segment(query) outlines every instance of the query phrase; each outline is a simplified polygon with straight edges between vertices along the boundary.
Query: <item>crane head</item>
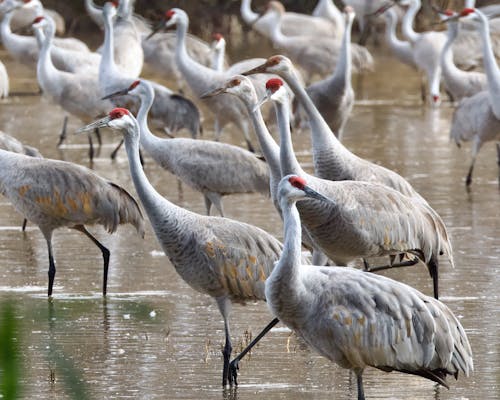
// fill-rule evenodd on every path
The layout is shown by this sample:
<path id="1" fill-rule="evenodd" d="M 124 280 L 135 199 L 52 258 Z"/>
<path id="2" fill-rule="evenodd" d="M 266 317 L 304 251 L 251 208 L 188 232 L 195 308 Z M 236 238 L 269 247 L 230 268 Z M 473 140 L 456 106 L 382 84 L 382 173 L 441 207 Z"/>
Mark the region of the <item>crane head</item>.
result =
<path id="1" fill-rule="evenodd" d="M 333 201 L 310 187 L 307 182 L 305 178 L 297 175 L 288 175 L 283 177 L 278 186 L 278 191 L 280 198 L 284 199 L 288 202 L 292 201 L 293 202 L 309 198 L 315 199 L 320 201 L 329 203 L 333 203 Z"/>
<path id="2" fill-rule="evenodd" d="M 107 95 L 102 98 L 102 100 L 112 99 L 118 97 L 123 96 L 129 94 L 137 94 L 136 90 L 134 93 L 134 90 L 140 86 L 141 80 L 136 80 L 128 87 L 117 91 Z"/>
<path id="3" fill-rule="evenodd" d="M 76 133 L 80 133 L 94 130 L 103 127 L 107 127 L 124 132 L 129 132 L 129 134 L 134 134 L 134 129 L 126 129 L 132 127 L 136 124 L 135 119 L 128 109 L 122 108 L 115 108 L 105 117 L 100 119 L 77 130 Z M 139 131 L 135 132 L 138 138 Z"/>
<path id="4" fill-rule="evenodd" d="M 222 51 L 225 49 L 226 42 L 222 34 L 218 33 L 213 33 L 212 37 L 213 39 L 212 46 L 211 44 L 212 49 Z"/>
<path id="5" fill-rule="evenodd" d="M 293 70 L 293 66 L 291 61 L 286 57 L 282 55 L 276 55 L 267 59 L 265 63 L 241 74 L 246 76 L 259 73 L 274 73 L 278 75 L 289 73 Z"/>
<path id="6" fill-rule="evenodd" d="M 161 30 L 171 27 L 175 26 L 180 16 L 182 17 L 184 15 L 187 21 L 187 14 L 181 9 L 174 8 L 165 12 L 163 16 L 160 21 L 146 38 L 146 40 L 150 39 L 154 35 Z"/>
<path id="7" fill-rule="evenodd" d="M 243 103 L 252 104 L 257 104 L 257 96 L 254 88 L 249 78 L 241 75 L 236 75 L 224 82 L 224 84 L 203 94 L 200 98 L 204 99 L 215 96 L 219 94 L 226 93 L 232 94 L 237 96 L 245 102 Z"/>

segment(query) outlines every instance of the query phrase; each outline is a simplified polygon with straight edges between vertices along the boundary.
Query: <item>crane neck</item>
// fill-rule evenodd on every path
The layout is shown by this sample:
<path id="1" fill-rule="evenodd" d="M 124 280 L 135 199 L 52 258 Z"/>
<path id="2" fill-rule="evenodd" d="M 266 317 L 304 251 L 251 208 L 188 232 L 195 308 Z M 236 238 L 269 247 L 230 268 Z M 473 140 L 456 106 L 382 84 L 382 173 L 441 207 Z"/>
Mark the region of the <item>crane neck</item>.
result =
<path id="1" fill-rule="evenodd" d="M 351 81 L 352 67 L 351 44 L 351 31 L 354 18 L 348 18 L 347 22 L 345 25 L 344 34 L 342 39 L 342 43 L 340 51 L 339 59 L 334 72 L 332 80 L 337 82 L 342 80 L 346 86 Z"/>
<path id="2" fill-rule="evenodd" d="M 252 11 L 251 6 L 251 0 L 242 0 L 241 3 L 240 7 L 240 11 L 242 18 L 248 25 L 252 25 L 258 20 L 260 16 L 256 13 Z"/>
<path id="3" fill-rule="evenodd" d="M 0 27 L 1 40 L 3 44 L 11 54 L 15 52 L 25 48 L 33 43 L 33 38 L 28 36 L 18 35 L 13 33 L 10 27 L 10 24 L 14 13 L 14 9 L 5 14 L 1 22 Z"/>
<path id="4" fill-rule="evenodd" d="M 93 0 L 85 0 L 84 2 L 84 6 L 87 13 L 91 18 L 101 29 L 103 28 L 102 9 L 99 8 L 94 4 Z"/>
<path id="5" fill-rule="evenodd" d="M 492 102 L 492 107 L 497 118 L 500 118 L 500 70 L 496 62 L 492 44 L 490 34 L 490 30 L 488 20 L 482 12 L 476 10 L 476 12 L 480 19 L 480 23 L 478 27 L 481 36 L 483 47 L 483 61 L 488 83 L 488 88 Z"/>
<path id="6" fill-rule="evenodd" d="M 286 196 L 280 196 L 280 206 L 282 213 L 284 224 L 284 240 L 282 253 L 271 274 L 267 279 L 265 292 L 267 301 L 274 314 L 279 316 L 280 319 L 286 320 L 287 310 L 293 309 L 295 315 L 300 309 L 296 307 L 302 286 L 300 280 L 302 231 L 299 212 L 294 201 L 289 200 Z"/>
<path id="7" fill-rule="evenodd" d="M 461 75 L 465 71 L 461 71 L 455 64 L 453 58 L 453 54 L 452 47 L 453 43 L 458 35 L 458 22 L 449 22 L 448 25 L 447 40 L 442 50 L 440 57 L 440 63 L 444 74 L 447 80 L 448 79 L 459 76 L 456 75 Z"/>
<path id="8" fill-rule="evenodd" d="M 213 70 L 220 72 L 224 71 L 225 49 L 225 45 L 221 47 L 216 46 L 213 50 L 212 55 L 212 61 L 211 65 Z"/>
<path id="9" fill-rule="evenodd" d="M 37 66 L 37 75 L 38 81 L 43 91 L 48 92 L 54 95 L 63 88 L 57 83 L 58 79 L 57 78 L 61 75 L 61 71 L 57 70 L 53 64 L 50 53 L 53 39 L 53 34 L 50 32 L 46 35 L 40 31 L 40 39 L 37 35 L 37 40 L 41 40 L 41 44 Z M 51 88 L 49 90 L 49 84 Z"/>
<path id="10" fill-rule="evenodd" d="M 290 128 L 289 106 L 287 101 L 273 101 L 276 113 L 277 121 L 279 127 L 280 137 L 280 156 L 281 176 L 292 174 L 301 175 L 305 174 L 298 161 L 294 152 Z"/>
<path id="11" fill-rule="evenodd" d="M 149 218 L 155 232 L 158 237 L 162 237 L 162 245 L 166 253 L 170 244 L 176 246 L 179 234 L 179 220 L 185 214 L 189 214 L 189 212 L 175 205 L 159 194 L 149 181 L 144 171 L 140 161 L 139 152 L 139 125 L 137 121 L 134 121 L 134 125 L 131 129 L 133 133 L 124 134 L 124 141 L 129 162 L 129 166 L 132 179 L 138 195 L 145 210 Z"/>
<path id="12" fill-rule="evenodd" d="M 149 93 L 141 93 L 140 96 L 141 101 L 139 110 L 137 116 L 137 121 L 139 125 L 140 133 L 140 144 L 145 148 L 148 153 L 153 153 L 157 148 L 158 144 L 162 143 L 163 140 L 154 135 L 150 130 L 148 125 L 147 118 L 154 101 L 154 93 L 152 88 L 150 88 Z"/>
<path id="13" fill-rule="evenodd" d="M 282 33 L 282 16 L 277 10 L 271 10 L 266 13 L 267 23 L 271 26 L 270 33 L 270 38 L 274 45 L 278 47 L 286 47 L 288 43 L 294 40 L 290 38 Z"/>
<path id="14" fill-rule="evenodd" d="M 333 2 L 332 0 L 319 0 L 312 13 L 313 16 L 325 18 L 333 22 L 336 27 L 340 30 L 345 30 L 345 25 L 344 20 L 342 14 Z"/>
<path id="15" fill-rule="evenodd" d="M 280 76 L 285 80 L 300 102 L 308 116 L 311 133 L 313 148 L 320 149 L 327 151 L 335 151 L 340 152 L 344 150 L 345 148 L 335 136 L 305 90 L 300 83 L 294 71 L 281 72 Z"/>
<path id="16" fill-rule="evenodd" d="M 411 43 L 415 43 L 420 37 L 420 34 L 415 31 L 413 27 L 414 22 L 416 15 L 421 8 L 421 4 L 420 0 L 412 0 L 409 7 L 402 20 L 402 30 L 403 34 Z"/>
<path id="17" fill-rule="evenodd" d="M 103 12 L 102 15 L 104 26 L 105 35 L 104 36 L 104 41 L 101 60 L 99 67 L 99 81 L 104 82 L 115 76 L 119 76 L 120 74 L 114 58 L 114 30 L 111 16 Z"/>

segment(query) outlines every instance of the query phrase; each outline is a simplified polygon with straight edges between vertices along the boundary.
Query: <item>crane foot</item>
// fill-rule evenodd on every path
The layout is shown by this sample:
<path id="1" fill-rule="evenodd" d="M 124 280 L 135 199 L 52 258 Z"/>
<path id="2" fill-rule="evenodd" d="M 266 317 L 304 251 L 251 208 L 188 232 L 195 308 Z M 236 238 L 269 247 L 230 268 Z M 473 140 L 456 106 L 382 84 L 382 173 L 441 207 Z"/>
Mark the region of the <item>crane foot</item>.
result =
<path id="1" fill-rule="evenodd" d="M 229 363 L 229 371 L 228 375 L 229 385 L 232 386 L 236 386 L 238 385 L 237 381 L 237 377 L 239 368 L 239 359 L 235 359 Z"/>

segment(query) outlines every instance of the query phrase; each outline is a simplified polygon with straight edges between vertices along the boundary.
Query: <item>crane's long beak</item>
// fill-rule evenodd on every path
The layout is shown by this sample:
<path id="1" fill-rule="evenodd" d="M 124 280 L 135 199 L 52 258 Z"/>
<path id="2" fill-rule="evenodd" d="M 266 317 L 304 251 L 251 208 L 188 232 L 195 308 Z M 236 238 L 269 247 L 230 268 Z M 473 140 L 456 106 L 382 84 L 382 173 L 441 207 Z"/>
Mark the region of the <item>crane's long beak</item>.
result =
<path id="1" fill-rule="evenodd" d="M 103 99 L 100 100 L 104 100 L 114 98 L 121 96 L 126 95 L 129 93 L 129 88 L 126 88 L 107 95 L 101 98 Z"/>
<path id="2" fill-rule="evenodd" d="M 261 100 L 260 99 L 254 107 L 253 107 L 252 111 L 255 112 L 265 103 L 270 100 L 271 97 L 271 93 L 268 91 L 266 91 L 266 93 Z"/>
<path id="3" fill-rule="evenodd" d="M 204 93 L 200 96 L 200 99 L 205 99 L 211 97 L 213 97 L 220 94 L 225 93 L 226 89 L 226 87 L 219 87 L 208 91 Z"/>
<path id="4" fill-rule="evenodd" d="M 149 40 L 151 37 L 164 28 L 165 28 L 165 22 L 166 22 L 164 18 L 162 18 L 160 22 L 154 27 L 151 33 L 147 36 L 145 40 Z"/>
<path id="5" fill-rule="evenodd" d="M 266 73 L 267 66 L 267 62 L 266 62 L 261 65 L 240 74 L 246 76 L 261 73 Z"/>
<path id="6" fill-rule="evenodd" d="M 91 131 L 97 128 L 108 126 L 108 125 L 111 120 L 111 116 L 107 116 L 105 117 L 85 126 L 78 129 L 77 129 L 75 133 L 78 134 L 89 131 Z"/>
<path id="7" fill-rule="evenodd" d="M 303 190 L 306 195 L 306 197 L 312 198 L 317 200 L 329 203 L 335 203 L 333 200 L 321 194 L 310 187 L 310 186 L 307 185 L 303 187 Z"/>

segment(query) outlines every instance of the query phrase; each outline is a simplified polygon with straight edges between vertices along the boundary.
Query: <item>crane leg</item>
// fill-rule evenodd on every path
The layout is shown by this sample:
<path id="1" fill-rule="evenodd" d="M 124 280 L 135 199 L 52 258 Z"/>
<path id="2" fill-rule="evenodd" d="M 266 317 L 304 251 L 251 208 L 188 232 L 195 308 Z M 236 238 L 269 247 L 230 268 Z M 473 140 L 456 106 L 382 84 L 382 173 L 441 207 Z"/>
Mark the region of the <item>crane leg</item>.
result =
<path id="1" fill-rule="evenodd" d="M 69 116 L 65 115 L 63 123 L 63 125 L 59 138 L 57 145 L 58 148 L 63 143 L 66 138 L 67 134 L 67 129 L 68 117 Z"/>
<path id="2" fill-rule="evenodd" d="M 123 144 L 124 143 L 124 139 L 121 139 L 119 143 L 115 149 L 114 149 L 110 155 L 110 156 L 113 161 L 116 157 L 117 153 Z"/>
<path id="3" fill-rule="evenodd" d="M 431 278 L 432 276 L 433 282 L 433 288 L 434 296 L 437 300 L 439 298 L 438 277 L 439 273 L 438 268 L 438 261 L 433 257 L 431 257 L 431 259 L 427 265 Z"/>
<path id="4" fill-rule="evenodd" d="M 98 143 L 98 145 L 101 146 L 102 144 L 102 139 L 99 128 L 97 128 L 94 130 Z"/>
<path id="5" fill-rule="evenodd" d="M 22 227 L 22 231 L 25 232 L 27 223 L 28 222 L 26 218 L 23 219 Z"/>
<path id="6" fill-rule="evenodd" d="M 474 158 L 469 168 L 468 173 L 466 179 L 466 187 L 469 188 L 472 182 L 472 174 L 473 172 L 475 159 Z"/>
<path id="7" fill-rule="evenodd" d="M 363 385 L 362 374 L 362 370 L 361 372 L 357 373 L 357 384 L 358 400 L 365 400 L 364 390 Z"/>
<path id="8" fill-rule="evenodd" d="M 210 216 L 210 212 L 212 204 L 211 200 L 209 198 L 206 194 L 204 194 L 204 198 L 206 209 L 206 215 Z"/>
<path id="9" fill-rule="evenodd" d="M 104 246 L 89 232 L 87 230 L 83 225 L 78 225 L 73 228 L 84 234 L 101 250 L 103 258 L 103 296 L 106 296 L 107 290 L 107 284 L 109 264 L 110 255 L 110 251 Z"/>
<path id="10" fill-rule="evenodd" d="M 53 256 L 51 240 L 50 238 L 46 238 L 48 250 L 49 260 L 48 281 L 49 279 L 48 286 L 48 297 L 52 296 L 53 286 L 56 270 L 55 264 Z"/>
<path id="11" fill-rule="evenodd" d="M 229 367 L 229 375 L 228 377 L 230 385 L 237 385 L 237 372 L 239 369 L 239 362 L 272 328 L 279 322 L 279 318 L 274 318 L 251 342 L 241 353 L 230 362 Z"/>
<path id="12" fill-rule="evenodd" d="M 499 173 L 498 179 L 499 187 L 500 185 L 500 143 L 496 143 L 497 155 L 497 163 L 499 170 L 498 174 Z"/>
<path id="13" fill-rule="evenodd" d="M 92 138 L 90 133 L 86 136 L 88 136 L 89 148 L 89 156 L 90 162 L 92 162 L 94 157 L 94 151 Z"/>
<path id="14" fill-rule="evenodd" d="M 210 212 L 211 204 L 213 204 L 219 212 L 220 216 L 224 217 L 223 207 L 222 204 L 221 197 L 218 193 L 212 192 L 208 192 L 206 193 L 205 194 L 205 203 L 207 207 L 207 215 L 210 215 Z M 207 201 L 208 198 L 209 204 Z M 207 205 L 210 204 L 210 207 Z"/>
<path id="15" fill-rule="evenodd" d="M 232 346 L 230 338 L 229 326 L 226 318 L 224 319 L 225 329 L 225 345 L 223 351 L 222 351 L 224 363 L 223 370 L 222 384 L 224 387 L 228 384 L 229 376 L 229 366 L 230 358 L 232 351 Z"/>

